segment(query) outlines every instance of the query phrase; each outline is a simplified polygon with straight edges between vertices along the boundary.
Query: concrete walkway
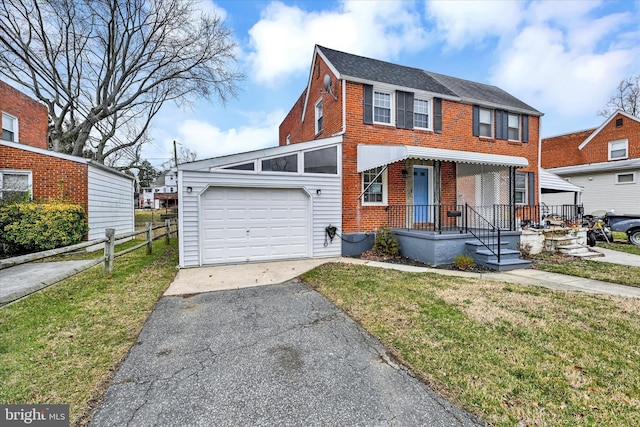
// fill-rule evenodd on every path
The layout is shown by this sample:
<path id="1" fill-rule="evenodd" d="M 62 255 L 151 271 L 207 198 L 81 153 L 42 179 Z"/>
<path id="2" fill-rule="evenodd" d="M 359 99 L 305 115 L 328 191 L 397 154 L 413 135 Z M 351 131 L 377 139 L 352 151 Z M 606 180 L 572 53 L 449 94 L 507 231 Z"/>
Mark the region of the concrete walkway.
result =
<path id="1" fill-rule="evenodd" d="M 590 249 L 594 250 L 592 251 L 599 252 L 605 256 L 589 258 L 590 260 L 602 262 L 618 264 L 631 266 L 640 267 L 640 255 L 636 255 L 614 250 L 607 249 L 600 247 L 596 246 Z"/>
<path id="2" fill-rule="evenodd" d="M 337 262 L 367 265 L 382 268 L 421 273 L 425 272 L 478 279 L 508 282 L 528 285 L 541 286 L 556 290 L 571 291 L 578 291 L 597 294 L 607 294 L 626 297 L 640 298 L 640 287 L 632 287 L 594 280 L 530 269 L 524 269 L 502 272 L 477 273 L 402 265 L 342 257 L 336 258 L 249 264 L 231 265 L 185 269 L 180 270 L 174 281 L 164 295 L 181 295 L 249 287 L 281 283 L 294 278 L 319 265 L 329 262 Z"/>

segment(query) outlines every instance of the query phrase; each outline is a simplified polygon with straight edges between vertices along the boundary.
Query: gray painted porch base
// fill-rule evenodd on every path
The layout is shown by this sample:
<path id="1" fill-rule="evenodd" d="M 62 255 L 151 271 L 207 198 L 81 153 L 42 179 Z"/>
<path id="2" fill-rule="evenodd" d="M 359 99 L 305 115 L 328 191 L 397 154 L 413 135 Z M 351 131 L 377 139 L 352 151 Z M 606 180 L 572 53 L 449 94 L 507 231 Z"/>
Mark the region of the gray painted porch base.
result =
<path id="1" fill-rule="evenodd" d="M 467 253 L 466 242 L 478 241 L 472 234 L 455 232 L 439 234 L 425 231 L 400 229 L 392 229 L 399 242 L 401 254 L 404 257 L 420 261 L 433 266 L 452 264 L 456 256 Z M 369 233 L 368 237 L 365 233 L 354 233 L 342 235 L 342 256 L 357 256 L 372 248 L 375 233 Z M 520 239 L 521 231 L 502 231 L 501 235 L 504 248 L 516 250 Z"/>

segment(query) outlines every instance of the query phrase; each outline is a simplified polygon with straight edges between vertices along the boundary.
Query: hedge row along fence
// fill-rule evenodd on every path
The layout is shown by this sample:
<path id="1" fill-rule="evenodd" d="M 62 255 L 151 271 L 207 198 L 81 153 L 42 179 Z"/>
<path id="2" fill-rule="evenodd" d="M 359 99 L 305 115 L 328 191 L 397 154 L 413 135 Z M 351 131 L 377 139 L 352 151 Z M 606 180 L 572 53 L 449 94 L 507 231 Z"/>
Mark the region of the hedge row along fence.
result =
<path id="1" fill-rule="evenodd" d="M 82 249 L 104 243 L 104 249 L 103 256 L 57 276 L 35 284 L 18 292 L 0 298 L 0 307 L 16 301 L 42 289 L 80 273 L 99 264 L 103 263 L 103 276 L 111 277 L 113 270 L 115 258 L 144 247 L 147 254 L 152 254 L 152 242 L 164 237 L 166 244 L 170 243 L 171 235 L 178 233 L 177 219 L 167 219 L 163 225 L 153 227 L 151 222 L 146 223 L 145 229 L 137 231 L 115 235 L 115 229 L 109 228 L 105 230 L 105 237 L 68 246 L 0 260 L 0 270 L 15 266 Z M 119 252 L 115 252 L 115 241 L 132 238 L 145 233 L 145 241 Z M 154 234 L 154 230 L 163 229 L 163 232 Z"/>

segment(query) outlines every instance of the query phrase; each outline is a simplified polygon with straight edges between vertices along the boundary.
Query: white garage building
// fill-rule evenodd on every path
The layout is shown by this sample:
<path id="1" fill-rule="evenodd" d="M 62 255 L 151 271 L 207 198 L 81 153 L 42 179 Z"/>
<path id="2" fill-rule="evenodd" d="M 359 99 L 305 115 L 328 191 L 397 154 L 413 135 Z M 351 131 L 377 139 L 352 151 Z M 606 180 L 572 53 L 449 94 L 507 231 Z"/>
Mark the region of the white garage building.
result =
<path id="1" fill-rule="evenodd" d="M 180 268 L 209 265 L 341 256 L 340 239 L 330 240 L 325 229 L 330 225 L 340 228 L 342 219 L 341 208 L 342 196 L 341 173 L 341 136 L 326 139 L 242 153 L 184 164 L 178 166 Z"/>

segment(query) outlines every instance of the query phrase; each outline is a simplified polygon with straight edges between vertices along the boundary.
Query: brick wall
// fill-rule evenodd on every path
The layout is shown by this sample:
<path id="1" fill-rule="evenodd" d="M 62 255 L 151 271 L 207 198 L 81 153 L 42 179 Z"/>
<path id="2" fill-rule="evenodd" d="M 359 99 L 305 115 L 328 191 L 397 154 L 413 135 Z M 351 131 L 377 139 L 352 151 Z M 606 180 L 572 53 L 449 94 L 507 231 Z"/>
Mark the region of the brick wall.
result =
<path id="1" fill-rule="evenodd" d="M 4 146 L 0 146 L 0 168 L 32 171 L 32 190 L 34 199 L 47 199 L 61 197 L 82 205 L 86 212 L 88 212 L 87 198 L 88 194 L 88 166 L 83 164 L 55 157 Z"/>
<path id="2" fill-rule="evenodd" d="M 628 138 L 628 158 L 640 158 L 640 123 L 621 114 L 617 114 L 606 126 L 597 133 L 581 151 L 577 148 L 597 129 L 593 129 L 542 139 L 541 167 L 549 168 L 606 162 L 608 161 L 609 147 L 609 142 Z M 622 119 L 622 126 L 616 126 L 617 119 Z"/>
<path id="3" fill-rule="evenodd" d="M 13 116 L 18 118 L 18 142 L 43 149 L 47 149 L 48 143 L 48 111 L 46 106 L 38 102 L 4 82 L 0 80 L 0 110 Z"/>
<path id="4" fill-rule="evenodd" d="M 426 130 L 407 130 L 385 125 L 368 125 L 363 123 L 363 84 L 346 81 L 338 81 L 318 58 L 313 70 L 304 120 L 301 119 L 306 93 L 302 94 L 280 127 L 280 146 L 285 144 L 286 136 L 290 135 L 292 143 L 328 137 L 342 131 L 342 84 L 345 84 L 346 114 L 346 126 L 343 141 L 342 171 L 343 175 L 343 233 L 369 231 L 387 223 L 387 211 L 384 206 L 363 206 L 358 197 L 362 191 L 362 177 L 357 171 L 357 144 L 398 144 L 524 157 L 529 160 L 529 167 L 518 170 L 522 172 L 536 172 L 538 161 L 539 117 L 529 116 L 529 143 L 513 142 L 472 136 L 472 105 L 442 100 L 443 130 L 441 134 Z M 400 173 L 405 167 L 405 161 L 389 165 L 388 173 L 389 193 L 388 204 L 406 204 L 405 180 Z M 443 204 L 457 204 L 456 183 L 456 164 L 451 162 L 441 162 L 441 198 Z M 337 102 L 329 95 L 323 95 L 324 129 L 319 135 L 314 133 L 314 106 L 323 88 L 323 76 L 327 73 L 332 76 L 334 93 L 339 96 Z M 533 190 L 537 196 L 537 172 L 535 186 Z"/>

